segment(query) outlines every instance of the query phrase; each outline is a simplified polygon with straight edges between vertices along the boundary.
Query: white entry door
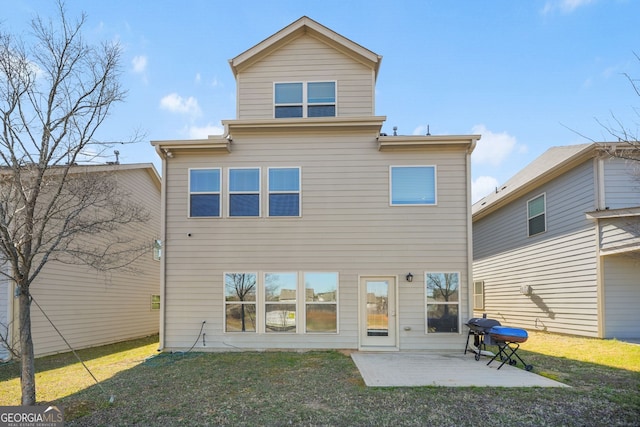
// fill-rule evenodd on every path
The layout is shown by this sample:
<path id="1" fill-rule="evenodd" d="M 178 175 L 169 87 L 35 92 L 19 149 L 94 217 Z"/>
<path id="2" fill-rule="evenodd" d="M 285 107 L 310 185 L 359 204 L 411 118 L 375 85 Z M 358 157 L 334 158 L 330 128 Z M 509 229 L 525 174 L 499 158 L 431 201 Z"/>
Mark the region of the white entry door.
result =
<path id="1" fill-rule="evenodd" d="M 396 306 L 396 278 L 392 276 L 382 276 L 378 277 L 360 277 L 360 344 L 362 348 L 371 347 L 382 347 L 386 349 L 397 348 L 397 329 Z"/>

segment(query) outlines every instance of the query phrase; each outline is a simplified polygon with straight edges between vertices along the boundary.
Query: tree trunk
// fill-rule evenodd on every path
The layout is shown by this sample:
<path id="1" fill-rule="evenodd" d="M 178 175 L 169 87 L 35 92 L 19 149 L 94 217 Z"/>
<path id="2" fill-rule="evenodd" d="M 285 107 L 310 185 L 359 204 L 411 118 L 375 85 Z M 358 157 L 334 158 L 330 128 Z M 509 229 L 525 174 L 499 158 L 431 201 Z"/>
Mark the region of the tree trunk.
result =
<path id="1" fill-rule="evenodd" d="M 19 305 L 19 317 L 20 321 L 19 325 L 20 337 L 21 369 L 21 389 L 22 393 L 21 404 L 30 406 L 35 405 L 36 401 L 35 372 L 34 349 L 31 331 L 31 320 L 30 311 L 31 299 L 27 288 L 20 286 Z"/>

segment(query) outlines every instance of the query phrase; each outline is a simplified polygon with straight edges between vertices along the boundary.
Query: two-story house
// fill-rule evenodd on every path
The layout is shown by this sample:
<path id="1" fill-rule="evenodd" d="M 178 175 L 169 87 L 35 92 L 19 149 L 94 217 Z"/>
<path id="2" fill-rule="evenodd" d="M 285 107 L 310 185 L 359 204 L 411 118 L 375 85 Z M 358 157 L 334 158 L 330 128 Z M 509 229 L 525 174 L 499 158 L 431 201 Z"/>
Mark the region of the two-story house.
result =
<path id="1" fill-rule="evenodd" d="M 589 144 L 552 147 L 492 193 L 473 205 L 474 293 L 476 317 L 483 313 L 504 323 L 529 329 L 604 338 L 639 338 L 640 302 L 640 187 L 638 163 L 611 156 L 612 150 L 628 150 L 633 148 L 623 143 Z"/>
<path id="2" fill-rule="evenodd" d="M 69 172 L 71 176 L 93 175 L 93 179 L 108 179 L 116 182 L 121 194 L 142 209 L 148 218 L 145 223 L 121 224 L 118 235 L 126 236 L 128 248 L 142 248 L 127 254 L 129 264 L 124 268 L 114 268 L 101 272 L 81 263 L 66 263 L 50 259 L 30 286 L 30 292 L 36 304 L 31 303 L 31 327 L 35 356 L 40 356 L 69 351 L 69 345 L 76 349 L 108 344 L 158 333 L 160 306 L 160 247 L 153 244 L 160 241 L 160 206 L 161 180 L 153 164 L 146 163 L 75 166 Z M 7 278 L 11 275 L 9 263 L 0 263 L 0 360 L 12 358 L 10 348 L 19 349 L 19 309 L 15 284 Z M 100 232 L 91 236 L 92 240 L 101 241 Z M 76 244 L 82 244 L 82 240 L 76 240 Z M 148 251 L 141 250 L 148 247 Z"/>
<path id="3" fill-rule="evenodd" d="M 470 287 L 472 255 L 471 240 L 470 156 L 479 136 L 387 136 L 380 133 L 386 117 L 375 115 L 375 84 L 382 57 L 304 16 L 229 61 L 237 83 L 237 119 L 223 121 L 226 134 L 199 140 L 168 140 L 152 142 L 162 159 L 162 208 L 163 230 L 161 350 L 273 349 L 460 349 L 463 322 L 472 315 Z"/>

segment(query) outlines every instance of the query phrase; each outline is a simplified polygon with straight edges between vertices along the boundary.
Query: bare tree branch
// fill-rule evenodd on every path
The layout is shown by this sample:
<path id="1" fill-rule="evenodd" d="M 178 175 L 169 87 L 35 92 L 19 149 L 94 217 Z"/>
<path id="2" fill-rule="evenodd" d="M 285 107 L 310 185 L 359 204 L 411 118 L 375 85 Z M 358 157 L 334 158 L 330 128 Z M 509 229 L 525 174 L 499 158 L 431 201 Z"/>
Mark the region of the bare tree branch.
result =
<path id="1" fill-rule="evenodd" d="M 98 171 L 76 165 L 86 158 L 99 158 L 112 145 L 95 139 L 96 131 L 108 117 L 113 104 L 124 100 L 126 93 L 120 85 L 121 69 L 121 47 L 114 43 L 89 44 L 82 38 L 82 30 L 87 18 L 83 13 L 75 22 L 68 19 L 64 3 L 59 0 L 57 20 L 33 19 L 31 37 L 18 38 L 0 29 L 0 118 L 2 122 L 0 133 L 0 258 L 10 266 L 10 271 L 0 273 L 8 276 L 19 289 L 20 350 L 22 365 L 22 405 L 35 404 L 35 382 L 30 313 L 30 286 L 48 262 L 83 263 L 102 271 L 130 266 L 152 243 L 137 246 L 132 239 L 131 227 L 146 221 L 149 215 L 120 188 L 115 173 L 117 166 Z"/>

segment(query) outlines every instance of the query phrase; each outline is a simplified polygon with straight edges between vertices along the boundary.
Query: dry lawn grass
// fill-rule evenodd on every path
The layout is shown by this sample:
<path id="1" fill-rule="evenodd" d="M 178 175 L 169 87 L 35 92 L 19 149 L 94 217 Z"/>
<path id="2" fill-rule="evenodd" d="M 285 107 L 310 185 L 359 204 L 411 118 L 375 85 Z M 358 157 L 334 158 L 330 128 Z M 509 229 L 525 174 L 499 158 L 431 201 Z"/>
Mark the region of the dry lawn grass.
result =
<path id="1" fill-rule="evenodd" d="M 573 387 L 564 389 L 520 388 L 451 388 L 429 387 L 395 388 L 366 388 L 347 352 L 330 351 L 298 353 L 294 352 L 246 352 L 167 354 L 155 355 L 156 344 L 154 338 L 83 351 L 82 355 L 102 383 L 103 389 L 91 384 L 93 380 L 66 355 L 38 359 L 39 399 L 64 406 L 68 426 L 129 425 L 245 425 L 420 426 L 427 425 L 452 426 L 484 424 L 530 426 L 626 426 L 637 425 L 640 415 L 640 346 L 614 341 L 606 341 L 533 333 L 520 351 L 524 358 L 535 366 L 534 372 L 556 379 Z M 4 404 L 16 404 L 5 399 L 16 399 L 17 364 L 0 367 L 0 398 Z M 81 377 L 89 378 L 84 385 L 69 385 Z M 115 394 L 115 403 L 108 403 L 110 393 Z"/>

